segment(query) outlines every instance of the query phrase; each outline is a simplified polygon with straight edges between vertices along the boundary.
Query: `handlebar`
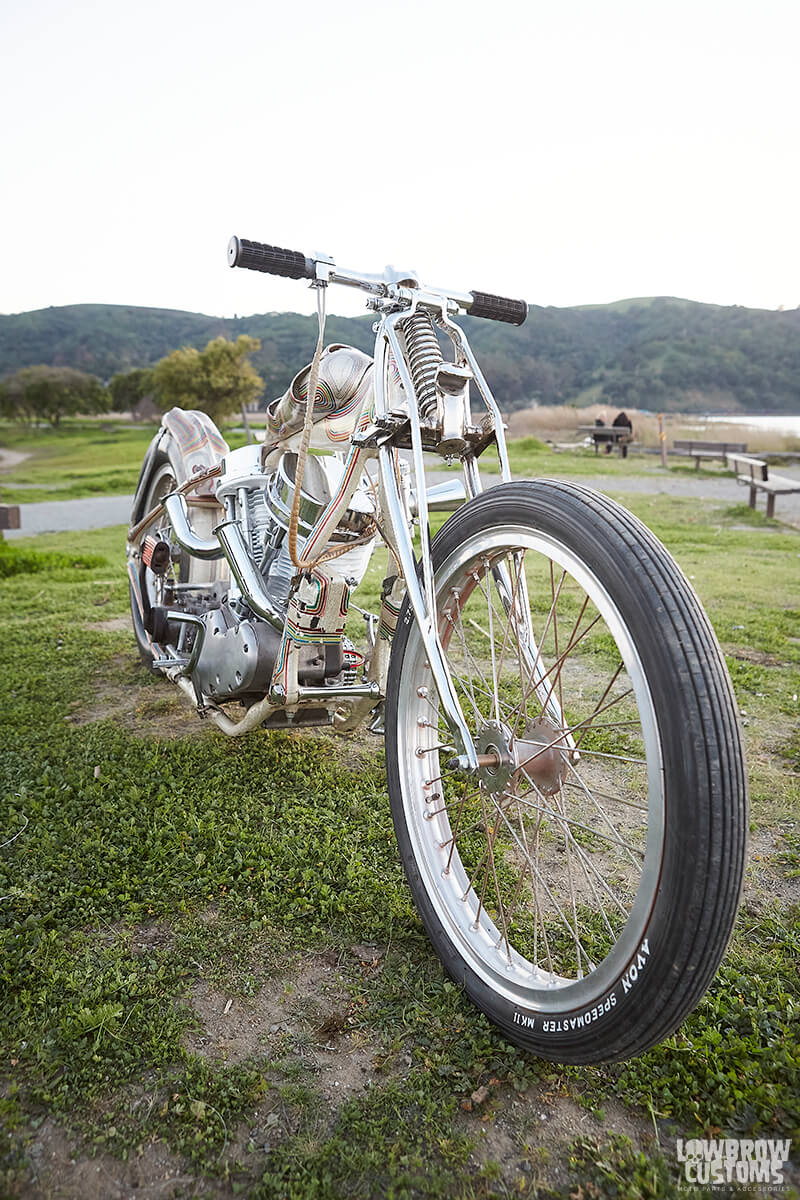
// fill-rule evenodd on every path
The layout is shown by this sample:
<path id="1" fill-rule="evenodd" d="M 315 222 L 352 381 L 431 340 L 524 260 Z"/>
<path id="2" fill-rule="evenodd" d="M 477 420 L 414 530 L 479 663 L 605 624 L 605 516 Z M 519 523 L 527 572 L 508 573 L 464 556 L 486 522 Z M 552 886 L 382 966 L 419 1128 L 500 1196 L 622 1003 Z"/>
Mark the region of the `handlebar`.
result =
<path id="1" fill-rule="evenodd" d="M 309 258 L 300 251 L 294 251 L 233 236 L 228 244 L 228 260 L 230 267 L 238 267 L 295 279 L 307 278 L 341 283 L 386 296 L 392 286 L 421 286 L 411 272 L 398 272 L 388 268 L 383 276 L 361 274 L 337 267 L 327 258 Z M 515 300 L 476 290 L 465 293 L 425 288 L 451 300 L 474 316 L 516 325 L 524 323 L 528 311 L 525 300 Z"/>
<path id="2" fill-rule="evenodd" d="M 521 325 L 527 319 L 528 309 L 526 301 L 507 298 L 474 290 L 471 293 L 474 302 L 468 309 L 470 315 L 498 321 L 515 325 Z"/>
<path id="3" fill-rule="evenodd" d="M 239 267 L 296 279 L 303 278 L 316 278 L 316 263 L 299 252 L 232 236 L 228 246 L 228 259 L 230 267 Z"/>

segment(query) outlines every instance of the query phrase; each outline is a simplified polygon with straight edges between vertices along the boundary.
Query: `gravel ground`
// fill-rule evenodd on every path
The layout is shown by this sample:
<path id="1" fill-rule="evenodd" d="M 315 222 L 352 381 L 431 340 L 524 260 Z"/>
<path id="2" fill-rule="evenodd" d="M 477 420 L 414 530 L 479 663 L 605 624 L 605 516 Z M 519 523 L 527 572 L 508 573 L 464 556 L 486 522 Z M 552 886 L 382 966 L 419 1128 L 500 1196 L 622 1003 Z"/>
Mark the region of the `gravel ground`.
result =
<path id="1" fill-rule="evenodd" d="M 38 502 L 20 505 L 21 529 L 5 531 L 4 536 L 9 539 L 34 535 L 49 532 L 76 531 L 128 523 L 133 500 L 132 495 L 110 497 L 94 497 L 82 499 Z"/>
<path id="2" fill-rule="evenodd" d="M 611 496 L 617 497 L 627 494 L 662 494 L 721 502 L 731 505 L 748 502 L 749 489 L 737 483 L 734 478 L 726 476 L 693 479 L 684 475 L 673 475 L 669 471 L 656 475 L 632 475 L 626 478 L 594 477 L 587 480 L 588 485 Z M 800 525 L 800 493 L 776 496 L 776 517 L 783 522 Z M 800 487 L 800 470 L 780 468 L 775 474 L 796 480 Z M 758 511 L 766 511 L 766 496 L 761 492 L 757 498 Z"/>

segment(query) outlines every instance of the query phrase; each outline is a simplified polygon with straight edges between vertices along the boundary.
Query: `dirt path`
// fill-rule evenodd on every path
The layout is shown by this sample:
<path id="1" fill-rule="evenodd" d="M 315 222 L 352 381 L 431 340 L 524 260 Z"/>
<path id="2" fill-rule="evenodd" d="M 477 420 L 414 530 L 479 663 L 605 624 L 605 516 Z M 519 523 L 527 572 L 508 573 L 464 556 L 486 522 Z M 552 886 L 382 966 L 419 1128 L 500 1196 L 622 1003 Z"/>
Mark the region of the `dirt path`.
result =
<path id="1" fill-rule="evenodd" d="M 9 539 L 30 536 L 50 532 L 78 531 L 128 523 L 133 501 L 133 495 L 106 497 L 93 497 L 81 499 L 39 502 L 20 505 L 21 529 L 5 531 L 4 536 Z"/>
<path id="2" fill-rule="evenodd" d="M 128 522 L 133 496 L 95 497 L 76 500 L 40 502 L 20 505 L 22 529 L 6 533 L 6 537 L 23 537 L 41 533 L 98 528 Z M 721 502 L 731 505 L 747 503 L 748 491 L 729 476 L 692 478 L 667 471 L 643 475 L 580 477 L 577 481 L 615 498 L 636 494 L 660 494 Z M 800 526 L 800 493 L 778 497 L 776 507 L 778 518 L 783 522 Z M 431 471 L 428 476 L 429 484 L 453 480 L 453 473 Z M 800 481 L 800 470 L 793 468 L 779 473 Z M 485 476 L 486 486 L 492 486 L 496 481 L 496 477 Z M 574 478 L 566 468 L 559 476 L 566 479 Z M 764 498 L 759 497 L 758 510 L 765 510 Z M 0 455 L 7 456 L 16 452 L 0 451 Z"/>
<path id="3" fill-rule="evenodd" d="M 31 455 L 29 452 L 19 452 L 0 447 L 0 472 L 5 472 L 10 470 L 17 466 Z"/>
<path id="4" fill-rule="evenodd" d="M 566 470 L 557 477 L 575 480 L 615 498 L 636 494 L 666 495 L 691 498 L 699 500 L 721 502 L 731 505 L 748 503 L 748 489 L 738 484 L 734 478 L 727 476 L 693 478 L 689 475 L 660 470 L 647 475 L 574 477 Z M 800 493 L 778 496 L 776 502 L 776 514 L 779 520 L 800 526 Z M 796 480 L 800 486 L 800 472 L 797 468 L 781 469 L 778 474 Z M 765 497 L 761 493 L 757 500 L 757 509 L 764 512 L 766 505 Z"/>

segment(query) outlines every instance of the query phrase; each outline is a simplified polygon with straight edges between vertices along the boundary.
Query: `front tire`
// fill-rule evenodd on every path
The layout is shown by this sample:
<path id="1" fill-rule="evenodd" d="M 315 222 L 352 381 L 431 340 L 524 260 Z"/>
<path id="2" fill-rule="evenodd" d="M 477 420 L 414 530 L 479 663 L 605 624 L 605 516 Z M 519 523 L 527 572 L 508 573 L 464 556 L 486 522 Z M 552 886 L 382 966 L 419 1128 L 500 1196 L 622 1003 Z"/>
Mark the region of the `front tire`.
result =
<path id="1" fill-rule="evenodd" d="M 735 704 L 724 662 L 710 624 L 684 575 L 649 531 L 621 506 L 584 488 L 555 480 L 503 484 L 475 499 L 446 522 L 432 543 L 440 633 L 455 688 L 483 763 L 476 777 L 460 778 L 447 766 L 454 756 L 419 634 L 407 602 L 398 623 L 389 674 L 386 719 L 387 767 L 392 812 L 404 866 L 421 918 L 446 969 L 511 1040 L 550 1060 L 577 1063 L 611 1061 L 639 1054 L 671 1033 L 701 999 L 722 957 L 736 913 L 744 865 L 747 789 Z M 522 605 L 530 610 L 535 647 L 527 643 Z"/>

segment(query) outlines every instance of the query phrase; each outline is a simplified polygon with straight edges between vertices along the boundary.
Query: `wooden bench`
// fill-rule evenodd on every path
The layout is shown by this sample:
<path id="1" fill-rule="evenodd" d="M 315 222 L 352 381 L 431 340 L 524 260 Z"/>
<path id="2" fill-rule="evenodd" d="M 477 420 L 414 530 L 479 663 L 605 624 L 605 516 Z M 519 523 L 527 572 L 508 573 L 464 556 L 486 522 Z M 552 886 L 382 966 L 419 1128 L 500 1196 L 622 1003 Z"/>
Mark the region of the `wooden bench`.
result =
<path id="1" fill-rule="evenodd" d="M 596 425 L 580 425 L 577 431 L 579 435 L 592 437 L 596 455 L 601 444 L 608 447 L 616 446 L 620 448 L 620 452 L 625 456 L 626 452 L 622 448 L 630 444 L 633 439 L 632 429 L 630 426 Z"/>
<path id="2" fill-rule="evenodd" d="M 750 456 L 730 454 L 728 458 L 728 467 L 737 474 L 737 482 L 749 487 L 749 505 L 752 509 L 756 508 L 757 491 L 765 491 L 767 498 L 766 515 L 770 518 L 774 517 L 776 494 L 800 493 L 800 480 L 774 474 L 770 475 L 767 462 Z"/>
<path id="3" fill-rule="evenodd" d="M 675 440 L 672 445 L 676 453 L 693 457 L 695 461 L 695 469 L 699 468 L 702 459 L 719 459 L 726 465 L 729 453 L 747 454 L 747 443 L 718 442 L 691 440 Z"/>
<path id="4" fill-rule="evenodd" d="M 0 502 L 0 530 L 20 529 L 20 510 L 18 505 L 4 505 Z"/>

